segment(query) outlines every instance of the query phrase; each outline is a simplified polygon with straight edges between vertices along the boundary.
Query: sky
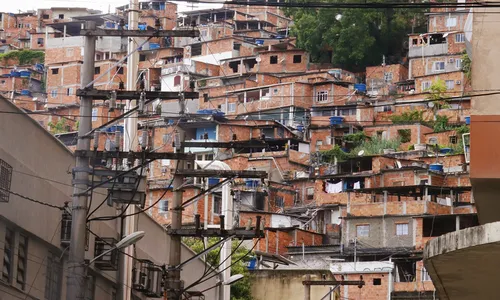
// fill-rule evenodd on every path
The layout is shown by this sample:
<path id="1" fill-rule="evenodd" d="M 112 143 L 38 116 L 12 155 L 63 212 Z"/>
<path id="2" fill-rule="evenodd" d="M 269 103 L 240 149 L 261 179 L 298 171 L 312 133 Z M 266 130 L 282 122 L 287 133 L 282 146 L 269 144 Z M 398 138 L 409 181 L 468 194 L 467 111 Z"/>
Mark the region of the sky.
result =
<path id="1" fill-rule="evenodd" d="M 107 14 L 109 8 L 111 8 L 111 12 L 114 12 L 114 8 L 118 6 L 124 5 L 129 3 L 129 0 L 16 0 L 0 0 L 0 12 L 11 12 L 16 13 L 19 11 L 35 10 L 40 8 L 61 7 L 85 7 L 100 10 Z M 190 10 L 190 5 L 189 7 L 184 3 L 179 3 L 179 8 L 177 9 L 181 11 Z M 198 6 L 198 9 L 203 9 L 209 7 L 206 3 Z M 209 6 L 214 8 L 214 4 Z M 197 9 L 196 5 L 194 9 Z"/>

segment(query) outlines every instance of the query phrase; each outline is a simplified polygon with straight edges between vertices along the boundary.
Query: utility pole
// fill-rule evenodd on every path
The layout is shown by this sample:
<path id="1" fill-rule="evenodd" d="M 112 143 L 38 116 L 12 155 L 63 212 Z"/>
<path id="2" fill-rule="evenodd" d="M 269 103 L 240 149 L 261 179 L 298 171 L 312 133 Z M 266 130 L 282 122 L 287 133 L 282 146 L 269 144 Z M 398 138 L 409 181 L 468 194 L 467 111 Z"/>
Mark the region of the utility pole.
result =
<path id="1" fill-rule="evenodd" d="M 73 191 L 72 216 L 71 239 L 69 253 L 68 270 L 67 293 L 66 300 L 72 300 L 85 299 L 86 285 L 85 249 L 86 237 L 86 225 L 88 193 L 86 191 L 88 187 L 89 173 L 89 157 L 77 156 L 75 168 L 73 170 Z M 92 97 L 81 97 L 80 104 L 80 123 L 78 131 L 78 135 L 77 150 L 90 150 L 90 139 L 83 137 L 87 132 L 92 130 L 91 116 L 92 114 Z M 94 76 L 96 36 L 85 36 L 84 43 L 84 54 L 81 75 L 81 85 L 83 89 L 94 80 Z M 85 23 L 85 29 L 89 30 L 93 30 L 96 26 L 94 22 L 89 21 Z"/>
<path id="2" fill-rule="evenodd" d="M 132 258 L 133 252 L 133 247 L 129 245 L 123 252 L 119 254 L 119 265 L 118 280 L 119 282 L 117 294 L 117 299 L 122 300 L 131 300 L 131 295 L 132 277 L 133 262 Z M 139 53 L 134 51 L 137 44 L 135 37 L 128 37 L 128 50 L 127 54 L 130 54 L 127 61 L 127 78 L 126 87 L 128 91 L 136 90 L 136 84 L 137 80 Z M 135 112 L 124 120 L 124 127 L 125 131 L 123 148 L 124 152 L 135 151 L 138 143 L 137 132 L 138 114 Z M 122 219 L 121 225 L 124 229 L 123 234 L 125 236 L 130 234 L 135 231 L 136 216 L 134 214 L 136 209 L 135 205 L 129 205 L 125 214 L 132 216 Z M 139 6 L 139 0 L 130 0 L 128 15 L 128 30 L 134 30 L 138 28 Z M 126 102 L 125 113 L 133 109 L 138 101 L 131 99 Z M 134 163 L 126 160 L 125 167 L 130 166 Z"/>
<path id="3" fill-rule="evenodd" d="M 181 160 L 177 160 L 175 166 L 176 173 L 174 174 L 173 185 L 173 195 L 172 210 L 171 229 L 177 230 L 182 228 L 182 216 L 183 190 L 182 186 L 184 181 L 184 176 L 177 171 L 183 171 L 185 162 Z M 167 277 L 167 284 L 169 288 L 167 290 L 167 300 L 182 300 L 182 290 L 184 287 L 181 281 L 181 270 L 177 268 L 168 272 Z M 172 235 L 170 240 L 169 263 L 170 266 L 177 266 L 181 264 L 181 235 Z M 185 137 L 184 131 L 179 126 L 174 134 L 174 141 L 176 152 L 180 153 L 184 153 L 184 148 L 183 144 Z M 185 100 L 183 95 L 181 94 L 179 99 L 180 113 L 181 119 L 184 115 L 185 111 Z"/>

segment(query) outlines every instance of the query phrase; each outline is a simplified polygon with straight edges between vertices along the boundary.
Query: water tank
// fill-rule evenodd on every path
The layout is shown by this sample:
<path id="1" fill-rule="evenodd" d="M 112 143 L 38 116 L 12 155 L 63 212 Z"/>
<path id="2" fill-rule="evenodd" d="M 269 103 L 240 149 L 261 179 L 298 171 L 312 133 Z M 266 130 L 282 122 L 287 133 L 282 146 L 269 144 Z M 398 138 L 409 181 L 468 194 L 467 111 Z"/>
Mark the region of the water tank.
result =
<path id="1" fill-rule="evenodd" d="M 20 71 L 19 74 L 20 72 L 20 77 L 29 78 L 31 74 L 31 72 L 29 71 Z"/>
<path id="2" fill-rule="evenodd" d="M 466 117 L 465 118 L 465 123 L 466 125 L 470 125 L 470 116 Z"/>
<path id="3" fill-rule="evenodd" d="M 343 119 L 345 118 L 338 116 L 332 116 L 334 117 L 330 117 L 330 125 L 339 125 L 343 123 Z"/>
<path id="4" fill-rule="evenodd" d="M 443 172 L 443 165 L 438 163 L 434 163 L 436 164 L 430 164 L 429 169 L 430 170 L 432 171 Z"/>
<path id="5" fill-rule="evenodd" d="M 354 89 L 357 91 L 366 93 L 365 92 L 367 91 L 366 86 L 366 84 L 354 84 Z"/>

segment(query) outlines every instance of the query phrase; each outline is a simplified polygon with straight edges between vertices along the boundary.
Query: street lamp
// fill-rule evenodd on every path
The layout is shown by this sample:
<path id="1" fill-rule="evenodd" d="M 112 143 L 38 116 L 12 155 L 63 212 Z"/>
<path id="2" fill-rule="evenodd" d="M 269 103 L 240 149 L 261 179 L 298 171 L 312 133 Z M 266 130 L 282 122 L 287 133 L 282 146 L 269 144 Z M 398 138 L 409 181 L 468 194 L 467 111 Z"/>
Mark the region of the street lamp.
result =
<path id="1" fill-rule="evenodd" d="M 98 259 L 111 252 L 115 250 L 122 249 L 134 244 L 144 237 L 145 233 L 144 231 L 137 231 L 126 236 L 111 248 L 107 250 L 95 257 L 88 263 L 89 265 Z"/>

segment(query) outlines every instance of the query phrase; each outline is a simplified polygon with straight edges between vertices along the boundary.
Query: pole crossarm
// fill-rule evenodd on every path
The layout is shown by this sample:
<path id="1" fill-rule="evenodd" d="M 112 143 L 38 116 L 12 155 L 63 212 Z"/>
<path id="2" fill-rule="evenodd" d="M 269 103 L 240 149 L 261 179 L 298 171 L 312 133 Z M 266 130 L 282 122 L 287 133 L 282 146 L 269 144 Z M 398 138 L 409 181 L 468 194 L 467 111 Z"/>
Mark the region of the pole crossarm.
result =
<path id="1" fill-rule="evenodd" d="M 195 160 L 195 154 L 187 153 L 158 152 L 129 152 L 119 151 L 121 152 L 113 151 L 103 151 L 81 150 L 75 150 L 75 156 L 79 157 L 83 157 L 99 159 L 103 159 L 116 158 L 125 159 L 125 158 L 134 160 L 135 159 L 143 159 L 143 157 L 149 160 L 167 159 L 174 160 Z"/>
<path id="2" fill-rule="evenodd" d="M 363 286 L 365 285 L 365 281 L 362 280 L 358 281 L 344 281 L 330 280 L 327 280 L 323 281 L 302 281 L 302 285 L 317 286 L 337 285 L 350 285 Z"/>
<path id="3" fill-rule="evenodd" d="M 194 142 L 190 141 L 188 142 L 183 142 L 183 146 L 186 147 L 194 147 L 217 148 L 231 148 L 235 149 L 256 148 L 266 148 L 270 146 L 267 143 L 263 142 L 254 141 L 220 142 L 208 142 L 210 141 L 202 142 Z"/>
<path id="4" fill-rule="evenodd" d="M 221 170 L 199 169 L 183 169 L 178 171 L 174 174 L 181 175 L 189 177 L 203 177 L 226 178 L 235 177 L 244 178 L 267 178 L 267 172 L 263 171 L 258 171 L 236 170 Z"/>
<path id="5" fill-rule="evenodd" d="M 229 230 L 222 230 L 218 228 L 214 228 L 202 229 L 191 228 L 173 229 L 169 228 L 166 232 L 170 235 L 176 236 L 199 237 L 216 237 L 227 238 L 231 236 L 236 236 L 241 239 L 247 239 L 263 238 L 264 236 L 263 231 L 256 232 L 256 230 L 235 229 Z"/>
<path id="6" fill-rule="evenodd" d="M 80 35 L 87 36 L 93 36 L 97 37 L 104 36 L 135 37 L 147 37 L 145 38 L 154 37 L 199 37 L 200 35 L 199 30 L 125 30 L 107 29 L 97 28 L 94 30 L 89 30 L 83 29 L 80 31 Z"/>
<path id="7" fill-rule="evenodd" d="M 142 91 L 113 90 L 108 90 L 86 89 L 78 89 L 76 92 L 76 96 L 83 97 L 88 97 L 94 100 L 106 100 L 110 98 L 113 92 L 116 92 L 116 99 L 119 100 L 140 99 Z M 166 100 L 173 99 L 180 99 L 181 97 L 180 92 L 171 92 L 149 91 L 145 91 L 144 95 L 147 100 L 158 99 Z M 185 99 L 192 99 L 199 98 L 199 93 L 195 92 L 183 92 Z"/>

